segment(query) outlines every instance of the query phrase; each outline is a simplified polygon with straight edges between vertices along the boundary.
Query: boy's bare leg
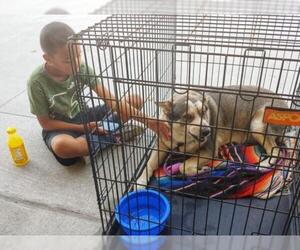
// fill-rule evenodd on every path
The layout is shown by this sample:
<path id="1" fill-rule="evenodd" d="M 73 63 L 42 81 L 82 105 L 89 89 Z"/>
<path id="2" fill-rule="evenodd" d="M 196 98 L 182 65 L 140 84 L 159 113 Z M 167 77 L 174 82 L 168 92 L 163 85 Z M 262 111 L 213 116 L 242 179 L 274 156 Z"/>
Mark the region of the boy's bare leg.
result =
<path id="1" fill-rule="evenodd" d="M 56 155 L 60 157 L 65 159 L 70 158 L 79 157 L 88 155 L 88 146 L 85 137 L 79 136 L 81 137 L 75 138 L 66 134 L 62 134 L 56 136 L 52 139 L 51 144 L 52 149 Z"/>

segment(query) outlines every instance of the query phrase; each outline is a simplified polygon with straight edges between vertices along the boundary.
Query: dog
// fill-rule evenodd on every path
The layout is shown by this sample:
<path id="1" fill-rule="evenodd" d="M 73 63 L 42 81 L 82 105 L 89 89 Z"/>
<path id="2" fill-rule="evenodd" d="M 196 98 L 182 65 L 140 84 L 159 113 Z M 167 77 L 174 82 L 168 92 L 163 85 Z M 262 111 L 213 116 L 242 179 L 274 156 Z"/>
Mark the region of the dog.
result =
<path id="1" fill-rule="evenodd" d="M 157 138 L 155 147 L 152 151 L 146 167 L 137 181 L 139 188 L 143 187 L 147 184 L 155 169 L 162 164 L 167 155 L 171 151 L 176 151 L 191 155 L 187 160 L 180 164 L 179 169 L 182 174 L 187 175 L 194 175 L 202 171 L 204 166 L 213 158 L 218 156 L 218 150 L 220 146 L 230 142 L 241 143 L 257 143 L 263 146 L 268 155 L 278 157 L 279 151 L 276 140 L 282 138 L 285 126 L 267 124 L 263 122 L 264 111 L 266 106 L 289 108 L 286 102 L 276 97 L 275 93 L 269 90 L 252 86 L 231 86 L 225 89 L 209 92 L 205 92 L 191 90 L 184 92 L 176 91 L 171 99 L 159 103 L 161 110 L 160 119 L 168 121 L 171 129 L 172 140 L 167 140 L 162 137 Z M 257 95 L 258 92 L 267 94 L 268 97 L 261 97 Z M 261 165 L 269 165 L 269 158 L 267 162 L 261 163 Z M 273 163 L 277 160 L 272 158 Z"/>

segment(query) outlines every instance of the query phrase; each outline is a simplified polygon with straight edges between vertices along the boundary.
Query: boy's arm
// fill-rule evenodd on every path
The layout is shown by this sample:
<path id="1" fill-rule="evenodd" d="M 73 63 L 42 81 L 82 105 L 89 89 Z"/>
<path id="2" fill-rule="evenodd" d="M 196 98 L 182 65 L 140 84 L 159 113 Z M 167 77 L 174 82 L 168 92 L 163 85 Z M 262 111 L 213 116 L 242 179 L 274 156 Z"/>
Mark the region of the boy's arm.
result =
<path id="1" fill-rule="evenodd" d="M 170 137 L 170 130 L 168 125 L 167 122 L 153 118 L 150 118 L 129 104 L 125 99 L 123 97 L 119 103 L 120 114 L 122 121 L 126 121 L 131 118 L 135 118 L 134 119 L 143 123 L 149 128 L 159 135 L 161 134 L 163 136 L 167 139 L 171 138 Z M 117 105 L 115 97 L 103 84 L 97 84 L 94 90 L 97 94 L 99 97 L 103 98 L 106 104 L 110 109 L 115 110 L 116 110 Z"/>
<path id="2" fill-rule="evenodd" d="M 70 123 L 62 121 L 51 119 L 47 116 L 37 116 L 37 118 L 42 128 L 48 131 L 59 130 L 70 130 L 78 132 L 84 132 L 84 125 L 82 124 L 78 124 Z M 100 134 L 104 134 L 105 132 L 103 128 L 98 127 L 96 122 L 91 122 L 87 124 L 89 131 L 93 132 L 97 129 L 96 133 Z"/>
<path id="3" fill-rule="evenodd" d="M 71 130 L 79 132 L 83 132 L 84 130 L 84 128 L 82 124 L 77 124 L 69 123 L 57 120 L 51 119 L 47 116 L 37 116 L 37 118 L 42 128 L 48 131 L 57 130 Z"/>

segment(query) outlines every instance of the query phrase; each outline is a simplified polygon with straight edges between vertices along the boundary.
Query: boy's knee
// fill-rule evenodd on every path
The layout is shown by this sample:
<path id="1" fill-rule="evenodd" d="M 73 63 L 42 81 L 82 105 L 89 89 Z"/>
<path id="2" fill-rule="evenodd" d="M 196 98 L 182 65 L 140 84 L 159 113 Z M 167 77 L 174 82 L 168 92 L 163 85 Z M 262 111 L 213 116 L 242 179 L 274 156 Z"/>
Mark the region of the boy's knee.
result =
<path id="1" fill-rule="evenodd" d="M 52 150 L 53 150 L 55 154 L 62 158 L 68 158 L 69 152 L 70 152 L 69 145 L 70 147 L 69 140 L 66 140 L 66 138 L 57 136 L 59 137 L 54 137 L 51 143 Z"/>

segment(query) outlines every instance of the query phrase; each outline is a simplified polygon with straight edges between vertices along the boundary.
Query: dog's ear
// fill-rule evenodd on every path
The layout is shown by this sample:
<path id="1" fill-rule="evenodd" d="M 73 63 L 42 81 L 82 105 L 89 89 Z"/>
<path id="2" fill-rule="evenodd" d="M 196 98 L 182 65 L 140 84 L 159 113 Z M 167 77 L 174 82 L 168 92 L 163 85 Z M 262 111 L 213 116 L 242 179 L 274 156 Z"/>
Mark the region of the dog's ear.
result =
<path id="1" fill-rule="evenodd" d="M 203 103 L 206 107 L 209 101 L 209 96 L 204 94 L 203 99 Z"/>
<path id="2" fill-rule="evenodd" d="M 166 113 L 170 113 L 172 108 L 172 104 L 170 100 L 165 100 L 167 101 L 161 101 L 157 103 L 162 110 Z"/>
<path id="3" fill-rule="evenodd" d="M 196 105 L 198 110 L 201 112 L 203 112 L 204 110 L 204 112 L 208 109 L 208 105 L 210 98 L 210 97 L 211 96 L 207 95 L 202 94 L 200 98 L 200 100 L 199 100 L 194 104 Z"/>

